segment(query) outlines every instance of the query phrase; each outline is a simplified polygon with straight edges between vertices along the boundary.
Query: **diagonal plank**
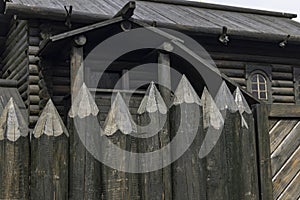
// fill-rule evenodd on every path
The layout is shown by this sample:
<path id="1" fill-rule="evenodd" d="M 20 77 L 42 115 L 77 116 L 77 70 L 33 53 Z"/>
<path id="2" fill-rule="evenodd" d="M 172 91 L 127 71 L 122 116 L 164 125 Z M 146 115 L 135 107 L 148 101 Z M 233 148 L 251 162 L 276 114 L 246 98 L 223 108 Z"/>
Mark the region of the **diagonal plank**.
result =
<path id="1" fill-rule="evenodd" d="M 270 147 L 271 149 L 271 153 L 273 153 L 276 149 L 286 137 L 295 126 L 296 125 L 298 121 L 296 120 L 281 120 L 280 122 L 276 124 L 270 132 L 270 139 L 271 143 Z"/>
<path id="2" fill-rule="evenodd" d="M 300 144 L 300 140 L 299 136 L 300 132 L 300 123 L 299 121 L 295 127 L 294 127 L 290 133 L 283 141 L 274 152 L 271 156 L 272 168 L 272 175 L 276 174 L 288 159 L 299 146 Z"/>
<path id="3" fill-rule="evenodd" d="M 277 199 L 280 195 L 286 188 L 288 185 L 299 171 L 300 171 L 300 145 L 296 151 L 286 163 L 281 170 L 277 173 L 273 179 L 274 199 Z"/>
<path id="4" fill-rule="evenodd" d="M 298 199 L 299 200 L 300 195 L 299 184 L 298 184 L 300 181 L 300 172 L 298 172 L 298 173 L 292 181 L 287 188 L 278 199 L 279 200 L 294 200 Z"/>
<path id="5" fill-rule="evenodd" d="M 280 124 L 280 120 L 276 119 L 269 119 L 269 131 L 271 131 L 279 122 Z"/>

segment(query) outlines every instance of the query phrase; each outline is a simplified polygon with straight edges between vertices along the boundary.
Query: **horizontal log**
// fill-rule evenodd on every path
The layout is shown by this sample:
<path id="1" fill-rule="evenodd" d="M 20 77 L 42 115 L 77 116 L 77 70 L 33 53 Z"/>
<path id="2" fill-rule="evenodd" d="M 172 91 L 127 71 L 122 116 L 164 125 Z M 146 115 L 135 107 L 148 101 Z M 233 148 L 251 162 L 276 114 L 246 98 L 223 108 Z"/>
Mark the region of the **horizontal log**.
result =
<path id="1" fill-rule="evenodd" d="M 38 37 L 30 36 L 28 39 L 28 44 L 32 46 L 39 46 L 40 42 L 40 37 Z"/>
<path id="2" fill-rule="evenodd" d="M 245 69 L 245 64 L 244 62 L 232 61 L 218 60 L 214 60 L 214 62 L 218 68 L 222 68 L 237 69 Z"/>
<path id="3" fill-rule="evenodd" d="M 43 99 L 41 100 L 40 100 L 38 105 L 41 110 L 44 109 L 44 108 L 48 102 L 50 100 L 48 99 Z"/>
<path id="4" fill-rule="evenodd" d="M 28 30 L 29 36 L 39 36 L 40 32 L 40 29 L 37 27 L 32 27 L 32 24 L 30 24 L 29 31 Z"/>
<path id="5" fill-rule="evenodd" d="M 40 79 L 38 82 L 39 87 L 41 88 L 45 88 L 46 87 L 46 83 L 44 79 Z"/>
<path id="6" fill-rule="evenodd" d="M 22 59 L 18 60 L 14 64 L 9 67 L 11 68 L 7 70 L 3 73 L 3 77 L 11 79 L 17 74 L 18 74 L 20 70 L 21 70 L 27 66 L 28 66 L 28 60 L 26 56 L 23 56 L 23 61 Z"/>
<path id="7" fill-rule="evenodd" d="M 68 69 L 56 69 L 52 71 L 53 75 L 53 77 L 64 77 L 69 78 L 70 76 L 70 70 Z"/>
<path id="8" fill-rule="evenodd" d="M 40 101 L 40 99 L 39 95 L 30 95 L 28 99 L 30 103 L 31 104 L 38 105 Z"/>
<path id="9" fill-rule="evenodd" d="M 293 96 L 284 96 L 276 95 L 272 95 L 273 99 L 273 102 L 276 103 L 276 102 L 279 103 L 295 103 L 295 97 Z"/>
<path id="10" fill-rule="evenodd" d="M 243 78 L 229 77 L 229 78 L 238 84 L 242 86 L 246 86 L 247 84 L 246 80 Z"/>
<path id="11" fill-rule="evenodd" d="M 292 73 L 278 72 L 273 72 L 272 75 L 272 79 L 275 80 L 293 80 L 293 75 Z"/>
<path id="12" fill-rule="evenodd" d="M 70 93 L 70 86 L 55 86 L 54 84 L 53 89 L 53 95 L 59 96 L 57 95 L 66 95 Z"/>
<path id="13" fill-rule="evenodd" d="M 39 118 L 40 117 L 36 115 L 35 117 L 35 115 L 31 115 L 30 117 L 29 115 L 29 123 L 31 128 L 33 128 L 33 127 L 38 120 Z"/>
<path id="14" fill-rule="evenodd" d="M 39 105 L 34 105 L 30 104 L 29 107 L 29 111 L 30 115 L 39 115 L 40 111 L 40 109 Z"/>
<path id="15" fill-rule="evenodd" d="M 294 92 L 294 88 L 290 88 L 276 87 L 272 87 L 272 94 L 275 95 L 273 94 L 278 95 L 282 95 L 293 96 L 293 98 L 295 94 Z"/>
<path id="16" fill-rule="evenodd" d="M 227 54 L 215 52 L 210 52 L 210 54 L 213 60 L 223 60 L 234 61 L 251 62 L 255 63 L 260 62 L 258 63 L 277 64 L 284 64 L 297 65 L 299 62 L 300 64 L 300 59 L 289 58 L 277 57 L 261 56 L 255 55 L 237 54 L 231 54 L 229 53 Z"/>
<path id="17" fill-rule="evenodd" d="M 29 45 L 28 50 L 29 55 L 36 55 L 39 51 L 39 47 L 37 46 L 30 46 Z"/>
<path id="18" fill-rule="evenodd" d="M 69 86 L 70 84 L 70 79 L 62 77 L 53 77 L 52 79 L 53 85 L 65 85 Z"/>
<path id="19" fill-rule="evenodd" d="M 25 74 L 26 75 L 20 76 L 20 77 L 18 81 L 18 86 L 20 86 L 27 83 L 28 79 L 28 77 L 26 73 Z M 26 70 L 24 71 L 26 72 Z"/>
<path id="20" fill-rule="evenodd" d="M 294 83 L 293 81 L 279 80 L 272 80 L 272 87 L 289 87 L 293 88 L 294 87 Z"/>
<path id="21" fill-rule="evenodd" d="M 49 99 L 50 97 L 50 95 L 47 89 L 48 88 L 45 88 L 41 89 L 39 93 L 39 97 L 42 99 Z"/>
<path id="22" fill-rule="evenodd" d="M 27 56 L 29 57 L 29 63 L 32 64 L 37 64 L 40 60 L 40 58 L 36 56 L 31 55 Z"/>
<path id="23" fill-rule="evenodd" d="M 38 85 L 29 85 L 28 90 L 29 95 L 39 95 L 40 89 Z"/>
<path id="24" fill-rule="evenodd" d="M 300 116 L 300 105 L 274 105 L 272 104 L 270 108 L 270 112 L 269 116 L 271 117 L 282 118 L 299 118 Z"/>
<path id="25" fill-rule="evenodd" d="M 292 73 L 293 71 L 293 67 L 289 65 L 272 65 L 272 71 L 275 72 L 285 72 Z"/>
<path id="26" fill-rule="evenodd" d="M 29 74 L 32 75 L 39 75 L 39 69 L 38 65 L 33 64 L 29 64 Z"/>
<path id="27" fill-rule="evenodd" d="M 17 81 L 13 80 L 0 79 L 0 87 L 14 87 L 12 88 L 17 87 Z"/>
<path id="28" fill-rule="evenodd" d="M 219 68 L 220 71 L 229 77 L 245 78 L 245 70 L 241 69 L 229 69 Z"/>
<path id="29" fill-rule="evenodd" d="M 39 76 L 35 75 L 29 75 L 28 82 L 29 80 L 29 84 L 36 84 L 34 85 L 38 84 L 38 83 L 40 80 Z"/>

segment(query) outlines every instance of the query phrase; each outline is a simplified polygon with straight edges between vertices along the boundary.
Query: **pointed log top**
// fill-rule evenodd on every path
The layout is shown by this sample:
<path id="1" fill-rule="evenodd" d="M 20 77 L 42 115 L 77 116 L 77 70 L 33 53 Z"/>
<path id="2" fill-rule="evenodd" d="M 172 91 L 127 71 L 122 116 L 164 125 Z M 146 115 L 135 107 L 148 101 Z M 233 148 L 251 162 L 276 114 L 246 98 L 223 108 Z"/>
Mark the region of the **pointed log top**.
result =
<path id="1" fill-rule="evenodd" d="M 18 107 L 15 103 L 12 97 L 9 101 L 3 111 L 0 117 L 0 140 L 4 140 L 6 138 L 10 141 L 14 142 L 18 140 L 21 136 L 25 137 L 28 136 L 29 131 L 28 128 L 27 124 L 21 112 Z"/>
<path id="2" fill-rule="evenodd" d="M 223 81 L 220 88 L 219 89 L 217 94 L 215 98 L 216 105 L 218 106 L 219 110 L 223 111 L 224 110 L 228 110 L 233 113 L 238 111 L 238 107 L 231 92 L 228 87 L 225 81 Z"/>
<path id="3" fill-rule="evenodd" d="M 52 136 L 57 137 L 65 133 L 68 138 L 69 136 L 68 132 L 56 108 L 51 99 L 50 99 L 46 105 L 37 123 L 33 132 L 34 138 L 38 138 L 44 134 L 48 136 Z"/>
<path id="4" fill-rule="evenodd" d="M 201 105 L 201 101 L 199 97 L 192 86 L 188 80 L 185 75 L 183 75 L 175 91 L 173 104 L 171 105 L 179 105 L 184 103 L 189 104 L 195 103 L 199 105 Z"/>
<path id="5" fill-rule="evenodd" d="M 212 126 L 214 129 L 218 129 L 222 128 L 224 124 L 224 120 L 220 111 L 214 101 L 212 97 L 208 91 L 206 87 L 205 87 L 202 94 L 201 101 L 203 108 L 203 114 L 204 128 L 207 128 Z"/>
<path id="6" fill-rule="evenodd" d="M 241 114 L 243 114 L 245 111 L 247 114 L 251 114 L 252 112 L 247 102 L 240 89 L 239 88 L 238 86 L 234 92 L 235 101 Z"/>
<path id="7" fill-rule="evenodd" d="M 149 86 L 145 95 L 142 101 L 138 110 L 138 114 L 142 114 L 146 112 L 149 113 L 153 113 L 158 111 L 161 114 L 166 114 L 167 112 L 167 108 L 165 103 L 160 93 L 153 82 L 151 82 L 150 86 Z"/>
<path id="8" fill-rule="evenodd" d="M 99 110 L 89 90 L 85 84 L 84 82 L 83 84 L 79 91 L 77 95 L 74 99 L 72 103 L 71 109 L 69 113 L 69 115 L 72 119 L 73 118 L 77 116 L 80 118 L 84 118 L 90 116 L 90 115 L 97 116 L 97 115 L 99 112 Z"/>
<path id="9" fill-rule="evenodd" d="M 122 97 L 120 93 L 118 92 L 112 105 L 104 125 L 104 134 L 108 136 L 111 136 L 119 130 L 124 134 L 126 135 L 132 133 L 136 133 L 137 131 L 137 127 L 133 120 L 128 108 Z"/>

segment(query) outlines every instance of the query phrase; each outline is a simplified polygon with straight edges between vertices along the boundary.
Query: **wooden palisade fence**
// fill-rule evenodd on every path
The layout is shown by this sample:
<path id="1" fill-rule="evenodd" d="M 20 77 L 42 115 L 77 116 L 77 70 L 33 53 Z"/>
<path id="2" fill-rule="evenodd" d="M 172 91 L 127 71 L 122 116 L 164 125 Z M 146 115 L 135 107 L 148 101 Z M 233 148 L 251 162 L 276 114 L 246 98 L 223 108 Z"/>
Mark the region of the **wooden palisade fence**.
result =
<path id="1" fill-rule="evenodd" d="M 83 84 L 73 102 L 69 115 L 68 131 L 50 99 L 40 116 L 31 136 L 31 141 L 29 146 L 29 131 L 21 113 L 11 99 L 2 113 L 0 120 L 0 199 L 31 199 L 35 200 L 46 199 L 85 199 L 129 200 L 136 199 L 155 200 L 166 199 L 164 188 L 165 180 L 163 169 L 144 173 L 130 173 L 117 170 L 105 165 L 96 159 L 98 151 L 113 163 L 131 159 L 122 154 L 116 157 L 116 153 L 102 143 L 103 139 L 108 139 L 115 145 L 122 149 L 132 152 L 144 153 L 158 150 L 166 145 L 161 143 L 161 129 L 166 123 L 170 123 L 167 133 L 170 141 L 178 135 L 183 135 L 181 145 L 171 146 L 171 153 L 175 154 L 185 148 L 185 144 L 192 143 L 183 155 L 170 165 L 172 199 L 201 199 L 205 200 L 216 199 L 269 199 L 271 191 L 269 187 L 269 166 L 267 162 L 261 162 L 269 151 L 263 147 L 264 141 L 259 141 L 265 136 L 257 136 L 258 132 L 264 134 L 264 121 L 255 122 L 251 109 L 239 88 L 235 89 L 234 96 L 224 81 L 214 99 L 205 86 L 200 100 L 200 98 L 187 78 L 183 75 L 168 109 L 168 105 L 154 83 L 150 84 L 137 112 L 138 120 L 134 121 L 131 113 L 121 94 L 117 93 L 113 101 L 102 130 L 98 121 L 99 109 L 87 87 Z M 134 160 L 131 164 L 120 167 L 125 170 L 130 166 L 138 169 L 152 164 L 140 160 Z M 262 106 L 254 111 L 256 120 L 262 118 L 265 111 Z"/>

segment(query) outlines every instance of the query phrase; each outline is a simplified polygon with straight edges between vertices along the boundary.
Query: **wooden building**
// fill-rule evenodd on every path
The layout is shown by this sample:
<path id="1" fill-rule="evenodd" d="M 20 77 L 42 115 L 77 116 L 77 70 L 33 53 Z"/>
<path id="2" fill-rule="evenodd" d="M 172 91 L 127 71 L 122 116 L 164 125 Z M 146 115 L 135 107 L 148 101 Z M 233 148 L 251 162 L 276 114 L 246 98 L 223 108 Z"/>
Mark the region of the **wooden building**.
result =
<path id="1" fill-rule="evenodd" d="M 291 200 L 300 198 L 300 57 L 300 24 L 294 20 L 295 14 L 283 13 L 179 0 L 141 0 L 137 1 L 117 0 L 113 1 L 101 0 L 89 1 L 69 0 L 57 1 L 12 0 L 0 2 L 0 92 L 0 112 L 8 102 L 7 95 L 11 89 L 2 89 L 3 86 L 15 89 L 12 95 L 20 108 L 27 111 L 28 126 L 32 132 L 49 100 L 52 100 L 65 125 L 69 124 L 68 113 L 71 107 L 71 87 L 77 93 L 80 87 L 76 86 L 75 78 L 80 66 L 84 66 L 80 83 L 84 82 L 93 94 L 100 113 L 98 116 L 101 126 L 105 125 L 105 120 L 111 106 L 111 94 L 116 92 L 115 84 L 124 75 L 125 79 L 117 89 L 121 94 L 132 94 L 132 90 L 138 88 L 130 98 L 129 109 L 135 123 L 140 119 L 138 109 L 147 87 L 143 82 L 162 81 L 174 88 L 178 85 L 179 78 L 173 78 L 168 71 L 157 71 L 157 69 L 137 70 L 133 73 L 130 72 L 134 67 L 149 63 L 158 63 L 168 65 L 186 76 L 199 96 L 203 93 L 205 82 L 203 76 L 193 69 L 193 62 L 205 68 L 215 64 L 220 71 L 231 92 L 239 86 L 253 112 L 255 120 L 255 148 L 257 158 L 255 168 L 257 181 L 250 182 L 258 188 L 257 195 L 246 197 L 242 195 L 230 197 L 229 192 L 236 192 L 231 185 L 223 195 L 229 199 L 274 199 Z M 110 60 L 114 52 L 100 52 L 95 50 L 97 45 L 115 35 L 139 28 L 145 28 L 162 39 L 156 48 L 145 48 L 128 52 L 117 58 L 106 68 L 107 60 Z M 214 63 L 204 64 L 196 55 L 200 52 L 189 51 L 182 38 L 160 28 L 164 28 L 180 32 L 194 39 L 208 52 Z M 114 196 L 109 196 L 107 186 L 97 179 L 90 182 L 93 191 L 99 189 L 98 193 L 92 192 L 80 199 L 118 199 Z M 55 144 L 59 141 L 59 150 L 67 155 L 61 148 L 76 142 L 76 138 L 67 139 L 68 131 L 61 125 L 60 139 L 50 141 Z M 202 199 L 219 199 L 213 193 L 223 192 L 210 188 L 217 188 L 216 183 L 204 190 Z M 147 199 L 141 188 L 138 192 L 129 190 L 132 197 L 119 199 Z M 171 94 L 162 87 L 158 89 L 167 105 L 171 104 Z M 122 178 L 133 182 L 125 182 L 129 185 L 138 185 L 138 177 L 126 175 Z M 90 155 L 85 157 L 95 168 L 103 171 L 102 167 Z M 161 171 L 165 178 L 174 173 L 171 166 Z M 172 52 L 174 48 L 182 48 L 186 57 L 181 57 Z M 160 199 L 170 199 L 175 190 L 169 189 Z M 52 117 L 57 116 L 51 104 L 46 108 L 52 110 Z M 176 188 L 174 184 L 169 185 L 164 182 L 164 187 Z M 19 97 L 23 98 L 26 108 L 20 104 Z M 65 192 L 63 196 L 54 196 L 60 199 L 66 198 Z M 131 150 L 136 151 L 137 147 L 133 145 Z M 73 195 L 80 193 L 77 188 Z M 106 174 L 112 173 L 108 168 Z M 66 162 L 69 158 L 61 159 Z M 67 188 L 68 193 L 73 191 Z M 70 133 L 72 128 L 68 126 Z M 71 155 L 75 154 L 71 149 Z M 62 169 L 67 170 L 66 165 Z M 72 195 L 71 199 L 77 199 Z"/>

